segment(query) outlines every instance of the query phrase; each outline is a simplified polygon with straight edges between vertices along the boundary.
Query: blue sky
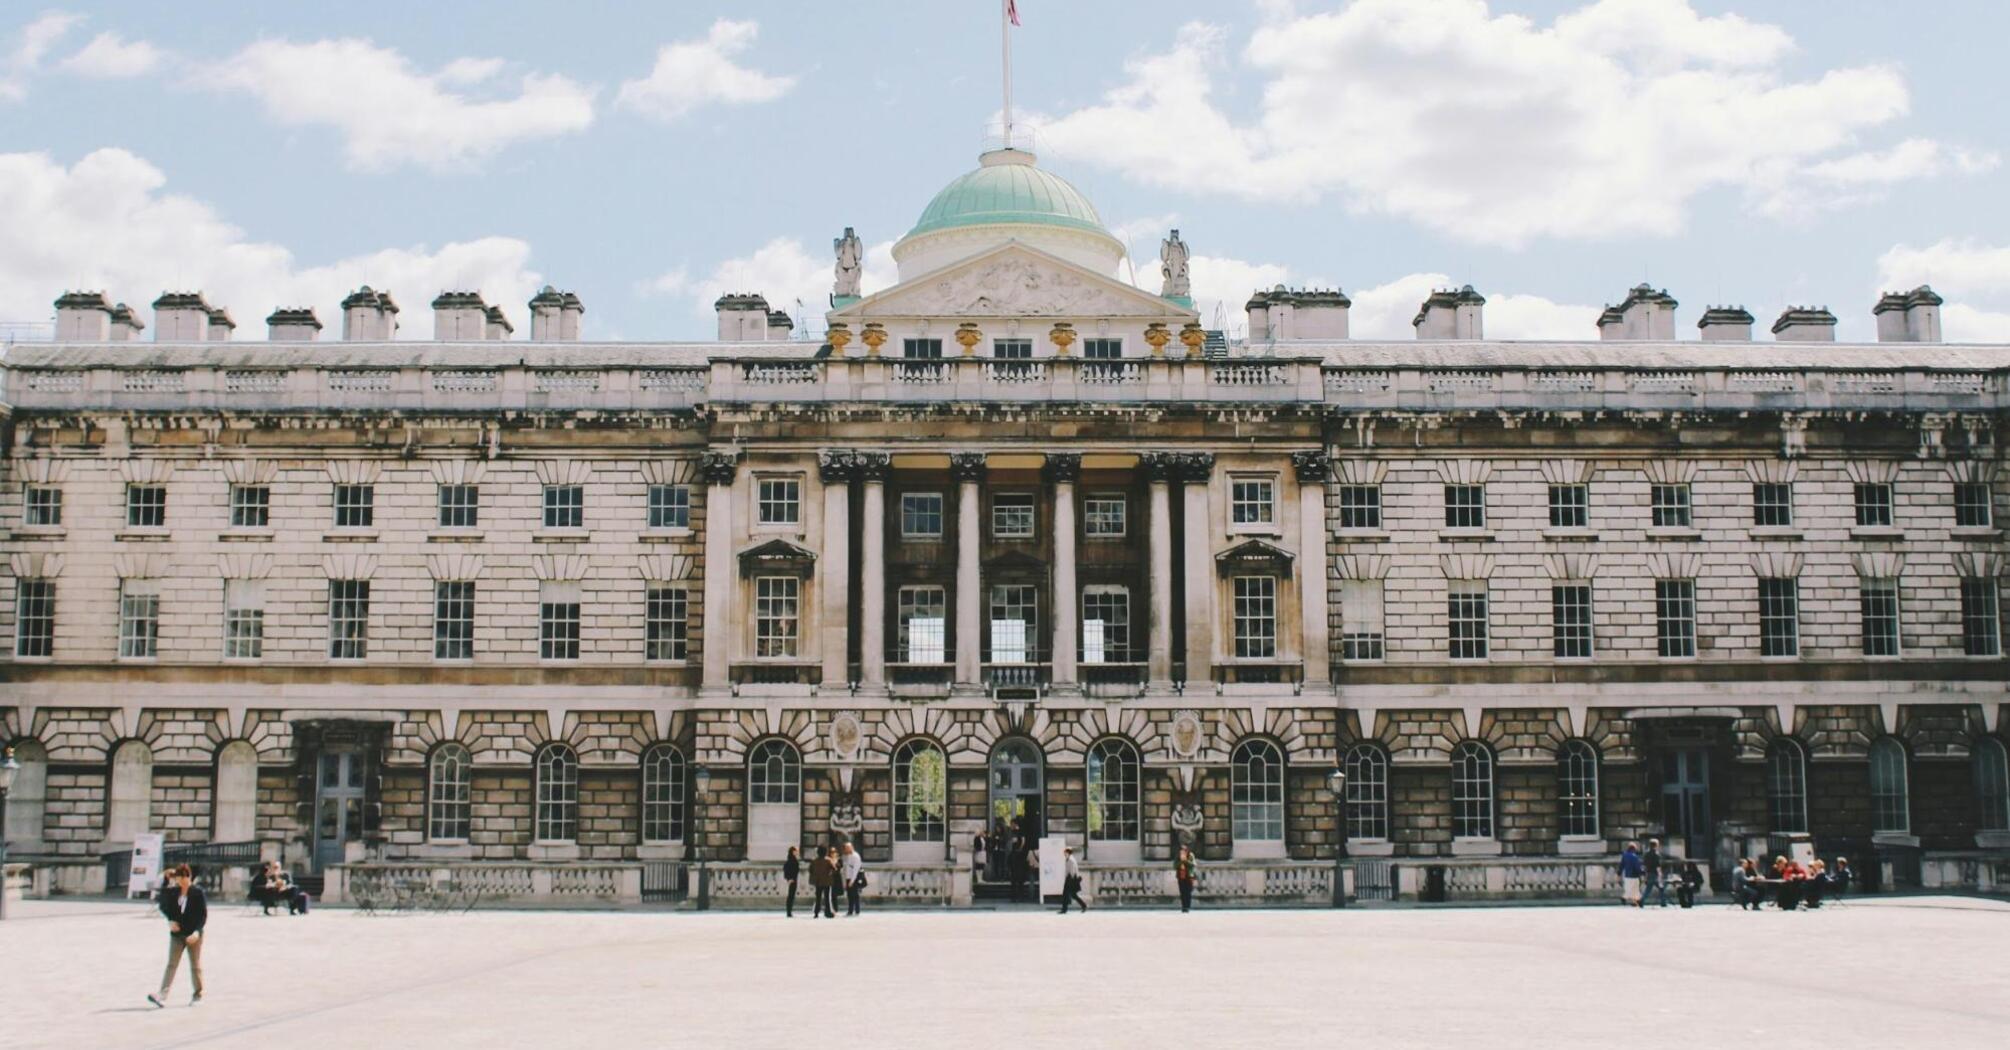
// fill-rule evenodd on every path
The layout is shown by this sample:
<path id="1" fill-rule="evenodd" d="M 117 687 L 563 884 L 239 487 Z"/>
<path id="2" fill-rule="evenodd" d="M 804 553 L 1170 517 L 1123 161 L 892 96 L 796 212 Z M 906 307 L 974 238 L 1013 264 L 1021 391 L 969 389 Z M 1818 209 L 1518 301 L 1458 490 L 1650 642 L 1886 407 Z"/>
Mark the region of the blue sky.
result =
<path id="1" fill-rule="evenodd" d="M 1490 335 L 1593 338 L 1595 309 L 1644 279 L 1676 295 L 1684 337 L 1706 303 L 1744 303 L 1766 324 L 1787 303 L 1829 304 L 1843 320 L 1843 337 L 1867 337 L 1876 292 L 1929 280 L 1947 296 L 1950 339 L 2010 338 L 2010 212 L 2003 205 L 2010 135 L 1997 50 L 2010 33 L 2010 5 L 1992 3 L 1376 0 L 1270 3 L 1023 0 L 1014 40 L 1018 106 L 1035 129 L 1044 165 L 1073 180 L 1138 248 L 1140 279 L 1154 289 L 1156 238 L 1173 223 L 1194 248 L 1197 290 L 1240 323 L 1239 302 L 1259 282 L 1338 284 L 1356 297 L 1356 336 L 1406 336 L 1408 315 L 1432 284 L 1471 283 L 1490 296 Z M 875 249 L 868 282 L 888 280 L 886 251 L 940 186 L 971 165 L 998 106 L 998 16 L 994 2 L 742 3 L 731 4 L 141 4 L 8 5 L 0 29 L 0 322 L 37 321 L 65 287 L 92 287 L 141 306 L 167 287 L 204 289 L 255 339 L 272 306 L 313 305 L 331 322 L 342 291 L 367 280 L 399 296 L 407 338 L 429 333 L 426 303 L 445 286 L 476 286 L 525 327 L 523 300 L 547 281 L 584 297 L 588 338 L 708 338 L 717 290 L 763 291 L 786 310 L 829 290 L 829 239 L 849 224 Z"/>

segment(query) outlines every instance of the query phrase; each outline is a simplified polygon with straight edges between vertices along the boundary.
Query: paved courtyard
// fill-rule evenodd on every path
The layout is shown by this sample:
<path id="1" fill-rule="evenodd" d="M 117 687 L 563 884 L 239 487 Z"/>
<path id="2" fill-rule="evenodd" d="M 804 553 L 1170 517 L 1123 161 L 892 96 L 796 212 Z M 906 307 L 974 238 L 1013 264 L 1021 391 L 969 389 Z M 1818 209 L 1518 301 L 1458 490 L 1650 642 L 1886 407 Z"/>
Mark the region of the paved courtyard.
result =
<path id="1" fill-rule="evenodd" d="M 145 907 L 104 902 L 24 902 L 0 931 L 0 1046 L 80 1047 L 657 1046 L 706 1047 L 1105 1046 L 1609 1047 L 1629 1034 L 1645 1045 L 2001 1048 L 2010 1029 L 2003 945 L 2010 942 L 2010 904 L 1916 897 L 1803 914 L 1745 914 L 1722 905 L 1640 914 L 1614 907 L 1169 913 L 1096 911 L 1078 919 L 1034 912 L 885 913 L 818 923 L 757 914 L 479 912 L 464 916 L 369 916 L 333 909 L 290 920 L 223 905 L 211 921 L 205 1004 L 188 1009 L 185 973 L 168 1010 L 143 1003 L 163 963 L 164 927 Z"/>

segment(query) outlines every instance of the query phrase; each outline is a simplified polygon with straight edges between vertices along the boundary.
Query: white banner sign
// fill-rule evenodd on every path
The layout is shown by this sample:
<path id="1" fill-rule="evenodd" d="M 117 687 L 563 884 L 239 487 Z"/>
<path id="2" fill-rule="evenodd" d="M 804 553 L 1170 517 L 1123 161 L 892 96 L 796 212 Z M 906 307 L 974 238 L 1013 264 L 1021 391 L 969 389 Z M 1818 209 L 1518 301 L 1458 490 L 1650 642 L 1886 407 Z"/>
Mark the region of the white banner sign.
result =
<path id="1" fill-rule="evenodd" d="M 1039 884 L 1041 897 L 1056 896 L 1062 894 L 1065 877 L 1065 863 L 1064 850 L 1068 844 L 1064 836 L 1049 836 L 1039 839 Z"/>
<path id="2" fill-rule="evenodd" d="M 134 836 L 129 872 L 127 896 L 151 896 L 161 880 L 163 836 L 157 833 L 142 833 Z"/>

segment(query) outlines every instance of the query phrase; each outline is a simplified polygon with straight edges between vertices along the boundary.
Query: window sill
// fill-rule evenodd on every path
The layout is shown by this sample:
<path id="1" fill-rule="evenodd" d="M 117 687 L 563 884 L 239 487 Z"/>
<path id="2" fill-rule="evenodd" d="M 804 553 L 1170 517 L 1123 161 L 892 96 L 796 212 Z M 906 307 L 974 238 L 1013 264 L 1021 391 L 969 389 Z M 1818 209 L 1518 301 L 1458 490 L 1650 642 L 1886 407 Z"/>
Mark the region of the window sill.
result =
<path id="1" fill-rule="evenodd" d="M 1389 535 L 1385 530 L 1373 529 L 1359 529 L 1347 530 L 1343 529 L 1334 532 L 1330 535 L 1337 542 L 1372 543 L 1380 543 L 1389 541 Z"/>
<path id="2" fill-rule="evenodd" d="M 63 526 L 28 526 L 24 525 L 13 530 L 9 538 L 20 540 L 60 540 L 67 534 Z"/>
<path id="3" fill-rule="evenodd" d="M 1555 541 L 1594 542 L 1599 539 L 1599 534 L 1594 530 L 1587 527 L 1551 527 L 1544 530 L 1543 534 L 1545 539 Z"/>
<path id="4" fill-rule="evenodd" d="M 164 527 L 129 527 L 115 532 L 114 537 L 117 541 L 152 542 L 165 541 L 171 538 L 171 532 Z"/>
<path id="5" fill-rule="evenodd" d="M 1901 832 L 1874 832 L 1872 838 L 1873 845 L 1917 849 L 1920 845 L 1920 840 L 1917 835 Z"/>
<path id="6" fill-rule="evenodd" d="M 453 528 L 449 527 L 436 529 L 427 533 L 427 542 L 432 543 L 471 542 L 482 542 L 483 534 L 479 529 L 471 528 Z"/>
<path id="7" fill-rule="evenodd" d="M 1556 848 L 1559 855 L 1570 856 L 1602 855 L 1608 852 L 1607 844 L 1604 838 L 1596 836 L 1563 836 L 1557 842 Z"/>
<path id="8" fill-rule="evenodd" d="M 647 529 L 638 535 L 639 542 L 646 543 L 666 543 L 687 540 L 695 534 L 689 527 L 673 528 Z"/>
<path id="9" fill-rule="evenodd" d="M 804 532 L 803 526 L 799 523 L 757 523 L 750 527 L 750 534 L 800 535 Z"/>
<path id="10" fill-rule="evenodd" d="M 238 527 L 224 530 L 217 535 L 218 542 L 271 542 L 274 537 L 274 530 L 269 527 Z"/>
<path id="11" fill-rule="evenodd" d="M 1452 843 L 1452 857 L 1486 857 L 1503 855 L 1502 843 L 1496 838 L 1461 838 L 1455 837 Z"/>
<path id="12" fill-rule="evenodd" d="M 1974 541 L 1992 541 L 2002 538 L 2003 531 L 1993 526 L 1958 526 L 1950 531 L 1950 536 L 1955 539 Z"/>
<path id="13" fill-rule="evenodd" d="M 1491 528 L 1483 527 L 1473 528 L 1447 527 L 1440 530 L 1439 535 L 1440 540 L 1449 541 L 1467 541 L 1490 542 L 1495 539 L 1495 533 Z"/>
<path id="14" fill-rule="evenodd" d="M 472 860 L 475 855 L 474 846 L 465 840 L 434 840 L 413 848 L 413 855 L 418 858 Z"/>
<path id="15" fill-rule="evenodd" d="M 591 531 L 583 527 L 577 528 L 561 528 L 539 529 L 532 534 L 533 543 L 570 543 L 585 542 L 591 538 Z"/>
<path id="16" fill-rule="evenodd" d="M 1650 527 L 1647 532 L 1647 538 L 1654 540 L 1699 540 L 1702 535 L 1701 530 L 1693 527 L 1677 526 L 1662 526 L 1658 527 Z"/>
<path id="17" fill-rule="evenodd" d="M 2001 849 L 2010 848 L 2010 830 L 1985 830 L 1975 833 L 1975 841 L 1977 848 L 1986 849 Z"/>
<path id="18" fill-rule="evenodd" d="M 1802 538 L 1802 531 L 1797 526 L 1754 526 L 1749 529 L 1749 536 L 1754 539 L 1767 539 L 1798 540 Z"/>
<path id="19" fill-rule="evenodd" d="M 1273 523 L 1243 523 L 1229 525 L 1228 534 L 1232 536 L 1251 535 L 1277 537 L 1282 536 L 1282 529 L 1280 525 Z"/>
<path id="20" fill-rule="evenodd" d="M 1853 539 L 1861 539 L 1895 541 L 1902 541 L 1905 537 L 1905 531 L 1899 528 L 1890 526 L 1860 526 L 1851 528 L 1850 534 Z"/>
<path id="21" fill-rule="evenodd" d="M 536 861 L 577 861 L 581 855 L 580 846 L 575 842 L 533 842 L 527 848 L 528 859 Z"/>
<path id="22" fill-rule="evenodd" d="M 646 843 L 636 846 L 636 859 L 640 861 L 671 861 L 684 859 L 687 854 L 687 846 L 680 842 L 667 842 L 663 843 Z"/>
<path id="23" fill-rule="evenodd" d="M 374 528 L 337 528 L 323 534 L 323 541 L 328 542 L 375 542 L 379 537 L 378 531 Z"/>
<path id="24" fill-rule="evenodd" d="M 1389 857 L 1394 855 L 1394 843 L 1386 839 L 1349 839 L 1346 848 L 1349 857 Z"/>

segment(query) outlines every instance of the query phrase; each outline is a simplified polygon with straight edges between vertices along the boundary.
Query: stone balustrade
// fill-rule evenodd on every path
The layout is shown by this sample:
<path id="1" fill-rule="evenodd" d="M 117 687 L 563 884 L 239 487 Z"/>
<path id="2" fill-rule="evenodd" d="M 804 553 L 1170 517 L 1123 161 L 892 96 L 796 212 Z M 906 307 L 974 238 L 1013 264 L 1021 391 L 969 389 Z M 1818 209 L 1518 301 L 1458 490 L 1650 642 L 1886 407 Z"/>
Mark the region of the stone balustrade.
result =
<path id="1" fill-rule="evenodd" d="M 362 863 L 331 866 L 326 873 L 323 901 L 336 904 L 353 902 L 357 889 L 396 885 L 441 887 L 449 884 L 483 904 L 538 905 L 624 905 L 641 903 L 641 864 L 602 862 L 538 863 L 459 861 L 453 862 Z"/>
<path id="2" fill-rule="evenodd" d="M 970 872 L 961 866 L 942 865 L 867 864 L 868 884 L 862 898 L 869 902 L 935 905 L 968 904 L 971 899 Z M 779 906 L 787 894 L 779 863 L 743 862 L 721 862 L 704 865 L 713 908 L 750 908 Z M 806 870 L 800 887 L 799 906 L 808 907 L 813 897 Z M 692 882 L 692 895 L 696 894 L 696 881 Z"/>

